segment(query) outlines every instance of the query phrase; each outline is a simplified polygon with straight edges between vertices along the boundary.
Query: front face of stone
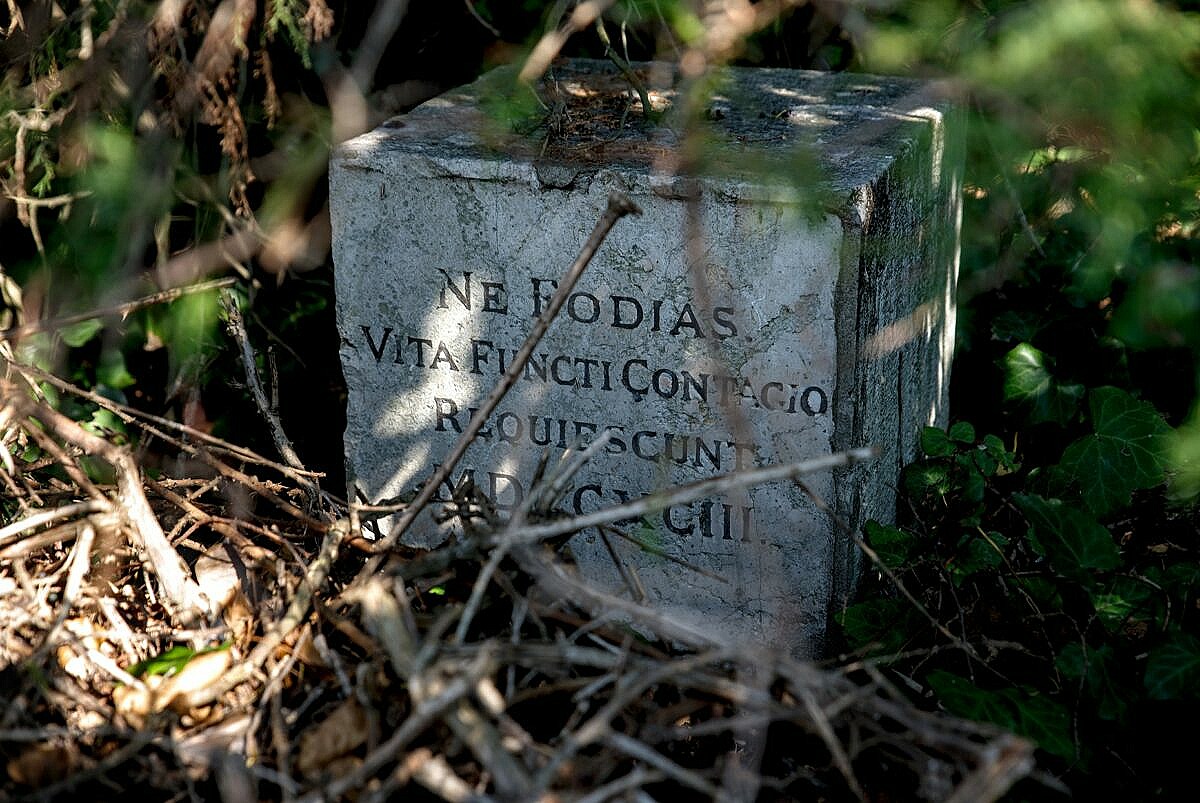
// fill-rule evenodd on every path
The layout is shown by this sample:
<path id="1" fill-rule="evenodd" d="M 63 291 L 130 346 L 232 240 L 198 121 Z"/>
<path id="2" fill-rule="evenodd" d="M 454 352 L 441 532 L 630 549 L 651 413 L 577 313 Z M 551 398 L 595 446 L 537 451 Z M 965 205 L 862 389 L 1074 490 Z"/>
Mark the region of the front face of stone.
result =
<path id="1" fill-rule="evenodd" d="M 349 397 L 346 442 L 351 494 L 370 502 L 404 495 L 426 480 L 501 378 L 616 188 L 630 196 L 645 214 L 618 222 L 524 370 L 455 471 L 452 486 L 467 476 L 505 512 L 526 498 L 543 455 L 551 462 L 609 432 L 611 442 L 578 474 L 558 504 L 564 514 L 588 512 L 664 488 L 749 466 L 817 457 L 841 448 L 877 445 L 882 457 L 871 465 L 807 479 L 808 486 L 853 526 L 892 515 L 901 462 L 913 456 L 921 425 L 943 421 L 957 245 L 957 161 L 942 144 L 950 141 L 926 88 L 910 81 L 772 70 L 732 70 L 713 112 L 729 178 L 705 178 L 700 210 L 705 274 L 699 282 L 686 269 L 685 203 L 655 163 L 679 144 L 671 126 L 624 126 L 621 78 L 597 62 L 573 62 L 558 69 L 555 82 L 569 102 L 561 140 L 512 137 L 496 152 L 479 132 L 488 79 L 448 95 L 340 148 L 330 171 L 338 316 Z M 847 592 L 854 573 L 854 547 L 798 487 L 778 484 L 661 510 L 620 527 L 647 547 L 587 530 L 568 544 L 584 575 L 609 590 L 644 602 L 727 641 L 758 637 L 800 653 L 820 651 L 830 605 Z M 786 164 L 801 140 L 811 144 L 840 217 L 777 199 L 791 172 L 762 170 L 765 163 Z M 670 68 L 646 67 L 652 98 L 672 96 Z M 429 545 L 445 537 L 426 513 L 405 540 Z M 437 497 L 450 500 L 451 483 Z"/>
<path id="2" fill-rule="evenodd" d="M 610 188 L 629 189 L 645 214 L 618 222 L 521 375 L 454 474 L 455 485 L 466 472 L 505 511 L 528 494 L 535 466 L 547 450 L 552 461 L 610 429 L 612 441 L 578 475 L 560 503 L 566 513 L 586 512 L 670 486 L 749 466 L 830 453 L 836 361 L 833 304 L 843 226 L 834 216 L 804 217 L 795 206 L 714 198 L 712 192 L 702 206 L 707 266 L 704 287 L 695 288 L 684 262 L 684 202 L 630 188 L 624 176 L 602 171 L 565 189 L 544 189 L 534 176 L 479 181 L 449 175 L 446 164 L 408 157 L 384 162 L 378 172 L 342 168 L 334 174 L 334 193 L 340 204 L 337 290 L 345 375 L 350 392 L 347 443 L 350 470 L 364 496 L 372 501 L 401 494 L 426 479 L 502 375 L 602 211 Z M 623 528 L 662 552 L 724 578 L 723 583 L 609 534 L 608 541 L 634 571 L 650 603 L 726 636 L 793 634 L 822 627 L 828 592 L 829 524 L 793 486 L 775 486 L 666 509 Z M 600 536 L 589 530 L 569 545 L 585 574 L 619 593 L 628 593 Z M 831 480 L 817 477 L 814 490 L 830 499 Z M 410 540 L 429 539 L 428 525 Z"/>

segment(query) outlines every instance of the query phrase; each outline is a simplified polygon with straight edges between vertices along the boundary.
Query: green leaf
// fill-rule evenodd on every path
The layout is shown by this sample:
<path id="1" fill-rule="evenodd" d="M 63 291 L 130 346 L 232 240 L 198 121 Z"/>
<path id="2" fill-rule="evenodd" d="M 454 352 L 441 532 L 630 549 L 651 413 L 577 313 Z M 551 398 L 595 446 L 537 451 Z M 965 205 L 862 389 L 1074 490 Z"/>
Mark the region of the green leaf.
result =
<path id="1" fill-rule="evenodd" d="M 850 606 L 836 616 L 852 649 L 860 649 L 870 646 L 873 653 L 890 653 L 898 651 L 908 637 L 912 620 L 912 610 L 907 601 L 884 598 L 875 598 Z"/>
<path id="2" fill-rule="evenodd" d="M 78 347 L 84 345 L 99 333 L 103 327 L 100 319 L 88 319 L 63 328 L 58 334 L 69 347 Z"/>
<path id="3" fill-rule="evenodd" d="M 79 464 L 83 469 L 88 478 L 98 485 L 114 485 L 116 481 L 116 472 L 110 464 L 99 458 L 88 455 L 80 455 L 77 459 Z"/>
<path id="4" fill-rule="evenodd" d="M 1105 645 L 1098 648 L 1087 649 L 1079 643 L 1066 644 L 1056 659 L 1056 666 L 1065 677 L 1076 680 L 1086 677 L 1086 691 L 1095 703 L 1097 713 L 1103 720 L 1122 720 L 1128 707 L 1125 688 L 1112 675 L 1114 653 L 1111 646 Z"/>
<path id="5" fill-rule="evenodd" d="M 119 443 L 127 442 L 127 432 L 124 421 L 107 409 L 99 408 L 93 411 L 89 420 L 82 422 L 82 426 L 93 434 L 103 438 L 108 438 L 115 435 L 122 436 L 114 440 Z"/>
<path id="6" fill-rule="evenodd" d="M 1025 693 L 1015 688 L 992 691 L 981 689 L 969 680 L 942 670 L 936 670 L 927 675 L 927 681 L 944 707 L 954 715 L 995 724 L 1030 738 L 1046 751 L 1070 759 L 1076 754 L 1070 735 L 1070 713 L 1065 707 L 1045 695 Z"/>
<path id="7" fill-rule="evenodd" d="M 1016 494 L 1013 499 L 1028 519 L 1053 568 L 1065 576 L 1078 576 L 1083 569 L 1106 570 L 1117 568 L 1121 563 L 1120 553 L 1109 532 L 1089 515 L 1056 499 L 1047 499 L 1031 494 Z"/>
<path id="8" fill-rule="evenodd" d="M 1007 689 L 1000 693 L 1013 704 L 1017 711 L 1015 731 L 1033 740 L 1045 751 L 1069 760 L 1075 757 L 1075 746 L 1071 736 L 1071 723 L 1070 712 L 1066 707 L 1043 694 L 1026 694 L 1014 689 Z"/>
<path id="9" fill-rule="evenodd" d="M 896 568 L 906 565 L 917 546 L 917 538 L 913 534 L 892 526 L 884 525 L 872 520 L 867 522 L 864 527 L 868 542 L 878 555 L 884 564 L 892 568 Z"/>
<path id="10" fill-rule="evenodd" d="M 1005 356 L 1005 400 L 1015 402 L 1025 413 L 1031 423 L 1044 423 L 1049 422 L 1065 424 L 1075 415 L 1084 392 L 1083 386 L 1078 384 L 1063 384 L 1052 376 L 1049 366 L 1049 359 L 1044 353 L 1027 343 L 1020 343 Z"/>
<path id="11" fill-rule="evenodd" d="M 1003 476 L 1011 473 L 1017 469 L 1015 457 L 1005 449 L 1002 441 L 994 435 L 989 434 L 969 453 L 975 469 L 984 477 Z"/>
<path id="12" fill-rule="evenodd" d="M 996 465 L 995 473 L 999 476 L 1010 474 L 1018 469 L 1019 465 L 1016 461 L 1015 455 L 1006 449 L 1003 442 L 999 437 L 989 434 L 984 437 L 981 443 L 980 453 L 985 454 L 989 460 L 995 461 Z"/>
<path id="13" fill-rule="evenodd" d="M 1075 441 L 1065 451 L 1060 466 L 1079 487 L 1085 503 L 1095 515 L 1103 515 L 1129 504 L 1133 490 L 1153 487 L 1163 482 L 1170 428 L 1151 404 L 1137 400 L 1121 390 L 1113 387 L 1101 387 L 1092 391 L 1088 399 L 1095 433 Z"/>
<path id="14" fill-rule="evenodd" d="M 157 656 L 137 663 L 128 668 L 128 672 L 135 677 L 141 677 L 151 675 L 172 675 L 179 671 L 195 656 L 230 648 L 231 643 L 227 642 L 220 645 L 203 649 L 198 651 L 184 646 L 175 646 Z"/>
<path id="15" fill-rule="evenodd" d="M 958 553 L 948 567 L 953 581 L 957 585 L 975 573 L 1000 566 L 1003 562 L 1003 550 L 1009 541 L 998 532 L 990 532 L 986 538 L 977 533 L 969 533 L 960 540 Z"/>
<path id="16" fill-rule="evenodd" d="M 123 354 L 118 348 L 106 348 L 102 353 L 97 369 L 97 380 L 99 384 L 115 389 L 120 390 L 135 384 L 136 380 L 127 369 Z"/>
<path id="17" fill-rule="evenodd" d="M 957 475 L 961 482 L 960 486 L 956 489 L 958 494 L 963 499 L 977 504 L 983 500 L 986 489 L 985 473 L 979 470 L 976 459 L 976 453 L 972 452 L 960 454 L 954 458 L 959 470 Z"/>
<path id="18" fill-rule="evenodd" d="M 966 444 L 973 444 L 976 436 L 974 426 L 968 422 L 958 422 L 951 427 L 948 433 L 950 440 Z"/>
<path id="19" fill-rule="evenodd" d="M 927 461 L 910 464 L 905 467 L 902 473 L 902 477 L 906 492 L 913 498 L 922 498 L 929 494 L 943 496 L 949 493 L 952 487 L 950 472 L 950 467 L 941 462 Z"/>
<path id="20" fill-rule="evenodd" d="M 1200 584 L 1200 565 L 1193 563 L 1180 563 L 1168 566 L 1162 579 L 1165 586 L 1173 593 L 1179 596 L 1195 596 L 1194 588 Z"/>
<path id="21" fill-rule="evenodd" d="M 193 649 L 182 646 L 175 646 L 157 656 L 135 664 L 128 669 L 129 673 L 136 677 L 173 674 L 181 669 L 197 653 Z"/>
<path id="22" fill-rule="evenodd" d="M 954 444 L 943 430 L 933 427 L 926 427 L 921 433 L 921 448 L 928 457 L 944 457 L 953 454 L 956 448 Z"/>
<path id="23" fill-rule="evenodd" d="M 1052 611 L 1060 609 L 1063 604 L 1060 588 L 1058 584 L 1044 577 L 1036 576 L 1018 577 L 1019 583 L 1034 601 L 1039 606 L 1045 611 Z"/>
<path id="24" fill-rule="evenodd" d="M 967 679 L 942 670 L 936 670 L 927 675 L 927 681 L 940 702 L 950 714 L 975 720 L 989 722 L 1013 730 L 1017 724 L 1011 707 L 1003 697 L 997 693 L 981 689 Z"/>
<path id="25" fill-rule="evenodd" d="M 1092 601 L 1099 620 L 1110 632 L 1115 632 L 1129 621 L 1150 621 L 1154 613 L 1152 605 L 1156 592 L 1147 584 L 1131 577 L 1121 576 L 1114 579 L 1110 587 L 1092 595 Z"/>
<path id="26" fill-rule="evenodd" d="M 23 363 L 30 364 L 49 372 L 55 371 L 54 344 L 50 333 L 44 332 L 38 332 L 21 339 L 15 350 L 18 360 Z"/>
<path id="27" fill-rule="evenodd" d="M 992 334 L 997 340 L 1010 342 L 1031 340 L 1044 328 L 1046 321 L 1041 313 L 1022 310 L 1007 310 L 996 315 L 993 319 L 991 327 Z"/>
<path id="28" fill-rule="evenodd" d="M 1152 651 L 1147 663 L 1144 679 L 1145 686 L 1151 698 L 1161 700 L 1195 697 L 1200 689 L 1200 640 L 1188 634 L 1177 633 L 1171 640 Z"/>

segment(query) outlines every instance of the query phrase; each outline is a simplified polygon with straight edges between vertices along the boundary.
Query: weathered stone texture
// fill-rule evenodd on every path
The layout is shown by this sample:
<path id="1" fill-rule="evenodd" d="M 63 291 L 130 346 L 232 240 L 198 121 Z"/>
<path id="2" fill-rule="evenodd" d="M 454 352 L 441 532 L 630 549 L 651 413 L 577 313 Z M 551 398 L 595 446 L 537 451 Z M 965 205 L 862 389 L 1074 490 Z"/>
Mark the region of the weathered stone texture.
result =
<path id="1" fill-rule="evenodd" d="M 583 511 L 744 465 L 794 460 L 870 443 L 883 450 L 879 462 L 808 481 L 850 526 L 893 517 L 899 466 L 914 456 L 921 427 L 943 421 L 953 331 L 960 168 L 955 120 L 928 86 L 908 80 L 776 70 L 734 70 L 709 110 L 722 174 L 702 178 L 701 218 L 706 258 L 704 287 L 694 287 L 685 263 L 685 204 L 680 182 L 668 172 L 677 137 L 669 126 L 618 126 L 629 88 L 602 62 L 574 62 L 554 69 L 566 111 L 548 131 L 497 135 L 482 109 L 499 79 L 494 75 L 439 98 L 337 149 L 330 172 L 338 316 L 349 396 L 346 447 L 352 491 L 371 501 L 401 495 L 423 481 L 497 381 L 615 189 L 630 195 L 644 215 L 619 221 L 515 386 L 462 463 L 480 486 L 507 509 L 529 488 L 536 461 L 615 426 L 617 439 L 580 474 L 561 503 L 565 511 Z M 857 560 L 850 540 L 794 486 L 773 486 L 663 512 L 626 528 L 670 555 L 726 578 L 724 584 L 611 536 L 609 541 L 636 574 L 649 603 L 725 637 L 760 636 L 804 652 L 820 651 L 827 618 L 851 587 Z M 596 532 L 573 538 L 570 547 L 585 574 L 619 593 L 630 594 Z M 671 103 L 674 78 L 667 67 L 646 66 L 655 102 Z M 409 541 L 441 537 L 428 519 Z M 800 153 L 812 153 L 818 168 L 800 171 Z"/>

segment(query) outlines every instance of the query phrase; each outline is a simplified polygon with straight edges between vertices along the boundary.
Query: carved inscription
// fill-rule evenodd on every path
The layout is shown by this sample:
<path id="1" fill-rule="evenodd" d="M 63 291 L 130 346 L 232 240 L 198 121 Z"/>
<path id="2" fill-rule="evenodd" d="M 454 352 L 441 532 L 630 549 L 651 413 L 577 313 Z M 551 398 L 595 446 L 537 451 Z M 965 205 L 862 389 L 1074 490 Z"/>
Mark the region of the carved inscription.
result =
<path id="1" fill-rule="evenodd" d="M 662 404 L 708 411 L 722 411 L 734 407 L 812 418 L 829 414 L 830 390 L 796 377 L 760 377 L 733 372 L 690 370 L 668 364 L 669 358 L 615 354 L 601 346 L 569 352 L 550 349 L 535 351 L 516 381 L 566 390 L 602 401 L 610 395 L 614 407 Z M 610 437 L 602 453 L 617 462 L 632 461 L 661 468 L 684 467 L 696 474 L 711 475 L 744 468 L 759 462 L 755 446 L 719 432 L 673 431 L 668 427 L 547 414 L 534 410 L 500 408 L 493 413 L 478 433 L 479 442 L 507 450 L 562 450 L 587 446 L 602 432 Z M 521 344 L 492 337 L 449 337 L 381 321 L 359 324 L 360 347 L 382 371 L 392 368 L 419 375 L 427 371 L 452 381 L 455 375 L 496 381 L 508 370 Z M 648 338 L 722 341 L 739 335 L 736 307 L 718 305 L 700 309 L 688 300 L 579 292 L 570 294 L 559 317 L 569 325 L 641 332 Z M 432 320 L 449 315 L 520 317 L 531 321 L 543 312 L 557 286 L 556 280 L 531 276 L 523 293 L 512 292 L 505 282 L 485 280 L 472 271 L 451 272 L 439 267 Z M 677 537 L 749 543 L 757 539 L 754 508 L 740 501 L 713 498 L 664 509 L 650 523 Z M 519 505 L 528 490 L 522 478 L 503 470 L 466 467 L 439 489 L 435 502 L 452 502 L 455 488 L 468 481 L 485 491 L 501 511 L 509 511 Z M 432 414 L 432 430 L 451 438 L 462 433 L 479 409 L 461 394 L 430 392 L 421 405 Z M 577 515 L 638 496 L 619 482 L 584 481 L 568 491 L 563 506 Z"/>

